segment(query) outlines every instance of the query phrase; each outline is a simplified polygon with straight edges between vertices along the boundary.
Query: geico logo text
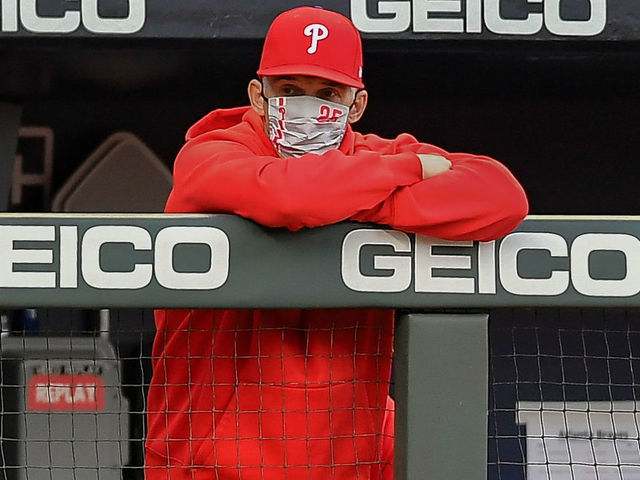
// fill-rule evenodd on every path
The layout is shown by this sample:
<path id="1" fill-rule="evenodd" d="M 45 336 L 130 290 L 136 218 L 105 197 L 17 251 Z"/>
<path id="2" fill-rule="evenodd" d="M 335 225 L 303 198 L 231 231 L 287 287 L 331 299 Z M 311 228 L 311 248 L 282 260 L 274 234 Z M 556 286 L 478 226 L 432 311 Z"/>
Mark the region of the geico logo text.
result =
<path id="1" fill-rule="evenodd" d="M 61 34 L 74 32 L 79 29 L 81 25 L 90 32 L 98 34 L 131 34 L 140 31 L 146 22 L 146 0 L 126 0 L 128 5 L 128 15 L 124 17 L 104 17 L 100 15 L 99 0 L 79 0 L 79 12 L 77 2 L 71 2 L 67 0 L 57 0 L 63 10 L 62 16 L 47 16 L 39 14 L 40 8 L 38 0 L 1 0 L 1 6 L 0 14 L 1 18 L 0 26 L 2 32 L 18 32 L 20 25 L 29 32 L 38 33 L 52 33 Z"/>
<path id="2" fill-rule="evenodd" d="M 589 19 L 566 19 L 563 6 L 577 3 L 570 0 L 523 0 L 528 6 L 526 18 L 507 18 L 503 16 L 502 6 L 508 4 L 508 0 L 376 0 L 377 12 L 384 17 L 371 17 L 367 11 L 367 0 L 351 0 L 351 18 L 356 27 L 362 32 L 375 33 L 403 32 L 411 27 L 413 32 L 434 33 L 481 33 L 484 27 L 492 33 L 504 35 L 534 35 L 541 31 L 544 26 L 550 33 L 560 36 L 594 36 L 602 33 L 606 25 L 607 13 L 606 0 L 586 0 L 589 5 Z M 538 4 L 543 6 L 543 13 L 533 11 Z"/>
<path id="3" fill-rule="evenodd" d="M 58 235 L 55 226 L 28 226 L 6 225 L 0 227 L 0 288 L 78 288 L 78 277 L 79 273 L 87 285 L 100 289 L 138 289 L 146 287 L 154 277 L 158 284 L 168 289 L 187 290 L 207 290 L 219 288 L 226 282 L 229 272 L 229 239 L 222 230 L 212 227 L 194 227 L 172 226 L 161 229 L 154 238 L 146 229 L 136 226 L 116 225 L 94 226 L 85 231 L 79 240 L 77 226 L 60 226 Z M 148 263 L 131 259 L 130 268 L 119 271 L 104 268 L 103 247 L 109 244 L 128 244 L 136 251 L 153 251 L 153 261 Z M 175 246 L 188 244 L 204 245 L 210 249 L 209 264 L 204 271 L 190 272 L 176 271 L 174 266 Z M 43 243 L 42 247 L 18 248 L 15 242 Z M 53 269 L 54 248 L 58 248 L 58 267 Z M 40 271 L 27 270 L 24 265 L 38 266 Z M 54 246 L 48 247 L 43 242 L 55 242 Z M 22 266 L 17 272 L 15 265 Z"/>
<path id="4" fill-rule="evenodd" d="M 413 248 L 409 234 L 390 230 L 358 229 L 347 233 L 342 245 L 342 280 L 349 289 L 362 292 L 401 292 L 407 290 L 413 282 L 415 292 L 470 294 L 496 294 L 498 280 L 505 291 L 517 295 L 555 296 L 565 292 L 572 286 L 578 293 L 586 296 L 629 297 L 640 293 L 640 240 L 632 235 L 619 233 L 585 233 L 578 236 L 569 245 L 566 239 L 554 233 L 534 232 L 515 232 L 504 237 L 496 250 L 496 242 L 450 242 L 417 236 Z M 531 278 L 522 274 L 521 253 L 528 250 L 542 251 L 552 259 L 564 258 L 569 260 L 569 268 L 561 268 L 550 261 L 546 278 Z M 625 266 L 613 279 L 594 278 L 590 269 L 590 255 L 603 251 L 621 252 L 625 259 Z M 365 246 L 383 246 L 392 253 L 363 253 Z M 364 274 L 361 266 L 364 260 L 370 264 L 377 274 Z M 457 247 L 449 254 L 442 253 L 448 247 Z M 472 259 L 477 263 L 477 273 L 472 270 Z M 460 247 L 466 247 L 468 254 L 460 254 Z M 446 270 L 447 275 L 437 274 Z"/>

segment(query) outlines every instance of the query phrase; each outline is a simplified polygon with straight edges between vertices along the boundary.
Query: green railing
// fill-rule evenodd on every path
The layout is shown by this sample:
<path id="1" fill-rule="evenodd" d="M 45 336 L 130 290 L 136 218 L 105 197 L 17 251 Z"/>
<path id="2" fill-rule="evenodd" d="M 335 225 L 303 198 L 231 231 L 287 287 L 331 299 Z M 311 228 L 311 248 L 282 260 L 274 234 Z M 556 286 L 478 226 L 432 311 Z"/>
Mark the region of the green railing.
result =
<path id="1" fill-rule="evenodd" d="M 297 232 L 265 228 L 232 215 L 40 215 L 0 214 L 0 308 L 152 308 L 156 307 L 227 308 L 289 308 L 382 307 L 399 309 L 395 351 L 396 432 L 396 479 L 485 479 L 487 458 L 488 338 L 488 309 L 509 307 L 640 307 L 640 217 L 530 217 L 514 232 L 495 242 L 450 242 L 393 231 L 381 226 L 347 223 Z"/>

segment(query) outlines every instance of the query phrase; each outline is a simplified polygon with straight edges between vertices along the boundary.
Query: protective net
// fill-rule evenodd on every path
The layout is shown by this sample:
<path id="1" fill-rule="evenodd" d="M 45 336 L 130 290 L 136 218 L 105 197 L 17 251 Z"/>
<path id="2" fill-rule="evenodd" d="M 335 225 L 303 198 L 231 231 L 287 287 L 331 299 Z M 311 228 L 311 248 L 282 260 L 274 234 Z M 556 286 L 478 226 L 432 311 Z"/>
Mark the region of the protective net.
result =
<path id="1" fill-rule="evenodd" d="M 490 399 L 488 469 L 490 479 L 567 480 L 627 480 L 640 478 L 639 425 L 640 421 L 638 376 L 640 372 L 640 312 L 636 310 L 599 309 L 579 310 L 529 310 L 493 311 L 490 322 Z"/>
<path id="2" fill-rule="evenodd" d="M 2 472 L 6 479 L 69 479 L 162 478 L 234 478 L 257 479 L 294 478 L 381 478 L 392 469 L 392 404 L 389 400 L 393 320 L 391 312 L 330 310 L 322 312 L 285 310 L 260 312 L 237 311 L 232 314 L 207 310 L 158 312 L 156 332 L 151 311 L 48 311 L 22 310 L 5 314 L 6 333 L 2 337 Z"/>
<path id="3" fill-rule="evenodd" d="M 145 397 L 150 377 L 150 352 L 154 329 L 150 311 L 134 310 L 113 311 L 57 310 L 38 310 L 1 311 L 3 332 L 0 341 L 0 409 L 2 413 L 0 425 L 1 454 L 0 459 L 0 478 L 7 480 L 118 479 L 143 479 L 143 444 L 145 424 Z"/>
<path id="4" fill-rule="evenodd" d="M 375 316 L 349 320 L 337 311 L 329 322 L 272 311 L 285 323 L 276 324 L 268 317 L 200 318 L 164 317 L 156 347 L 153 312 L 146 310 L 15 310 L 2 313 L 0 372 L 0 472 L 1 479 L 144 479 L 145 441 L 153 446 L 146 450 L 147 471 L 162 476 L 171 470 L 173 478 L 192 478 L 193 472 L 184 465 L 194 465 L 211 478 L 341 478 L 381 478 L 392 454 L 388 372 L 391 363 L 389 322 Z M 640 368 L 640 311 L 616 309 L 536 310 L 494 310 L 490 317 L 490 353 L 488 479 L 517 480 L 630 480 L 640 478 L 638 375 Z"/>

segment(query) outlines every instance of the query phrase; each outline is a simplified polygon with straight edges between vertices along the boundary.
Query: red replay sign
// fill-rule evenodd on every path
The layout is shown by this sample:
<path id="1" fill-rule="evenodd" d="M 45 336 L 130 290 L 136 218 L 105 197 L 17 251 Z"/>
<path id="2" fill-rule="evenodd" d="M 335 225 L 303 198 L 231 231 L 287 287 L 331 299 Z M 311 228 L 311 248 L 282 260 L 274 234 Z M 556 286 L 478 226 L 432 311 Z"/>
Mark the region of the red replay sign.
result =
<path id="1" fill-rule="evenodd" d="M 31 411 L 93 411 L 104 410 L 105 406 L 104 379 L 99 375 L 81 374 L 63 374 L 61 375 L 34 375 L 28 380 L 27 409 Z"/>

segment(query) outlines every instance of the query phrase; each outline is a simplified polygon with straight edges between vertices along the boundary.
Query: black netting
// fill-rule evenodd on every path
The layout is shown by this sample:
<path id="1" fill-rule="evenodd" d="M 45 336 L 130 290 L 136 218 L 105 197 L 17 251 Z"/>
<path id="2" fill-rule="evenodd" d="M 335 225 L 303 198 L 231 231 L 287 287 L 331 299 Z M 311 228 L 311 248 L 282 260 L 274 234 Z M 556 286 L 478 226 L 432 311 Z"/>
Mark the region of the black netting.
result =
<path id="1" fill-rule="evenodd" d="M 382 478 L 382 471 L 390 462 L 392 404 L 388 401 L 393 321 L 388 313 L 353 315 L 353 311 L 335 310 L 317 314 L 295 311 L 263 312 L 255 319 L 251 310 L 228 318 L 203 309 L 186 318 L 184 312 L 159 312 L 159 329 L 156 333 L 152 310 L 16 310 L 3 314 L 1 370 L 1 470 L 5 479 L 142 479 L 145 474 L 164 479 L 169 468 L 177 478 L 191 478 L 190 465 L 207 474 L 219 473 L 224 478 L 280 478 L 282 474 L 308 478 Z"/>
<path id="2" fill-rule="evenodd" d="M 490 479 L 567 480 L 615 479 L 624 480 L 640 478 L 640 454 L 638 438 L 640 414 L 638 376 L 640 372 L 640 311 L 611 309 L 518 310 L 494 311 L 490 318 L 490 376 L 488 470 Z"/>
<path id="3" fill-rule="evenodd" d="M 0 477 L 5 480 L 122 479 L 143 479 L 143 472 L 146 404 L 145 400 L 151 375 L 150 353 L 154 334 L 152 310 L 128 310 L 30 309 L 1 312 L 3 330 L 0 345 L 2 350 L 0 358 L 0 438 L 1 442 Z"/>
<path id="4" fill-rule="evenodd" d="M 490 312 L 488 472 L 489 480 L 601 480 L 627 480 L 640 478 L 640 403 L 640 311 L 617 309 L 515 309 Z M 152 310 L 37 310 L 2 311 L 0 378 L 1 441 L 0 478 L 9 480 L 96 479 L 143 479 L 147 430 L 147 396 L 152 373 L 152 347 L 155 330 Z M 290 378 L 293 387 L 321 387 L 325 380 L 312 377 L 309 361 L 350 362 L 355 370 L 381 359 L 380 339 L 377 351 L 341 352 L 330 349 L 313 357 L 308 332 L 294 324 L 285 328 L 265 327 L 252 336 L 249 329 L 238 328 L 234 335 L 242 341 L 231 346 L 236 353 L 221 359 L 233 367 L 239 362 L 260 367 L 262 361 L 285 366 L 286 354 L 308 359 L 301 363 L 307 383 L 295 376 L 267 379 L 258 367 L 254 372 L 263 385 L 256 386 L 239 378 L 229 383 L 220 377 L 222 387 L 256 389 L 253 403 L 231 409 L 236 426 L 255 420 L 257 428 L 235 428 L 232 440 L 241 449 L 255 441 L 242 432 L 254 432 L 266 442 L 283 440 L 263 425 L 284 417 L 267 389 L 282 386 L 282 378 Z M 309 415 L 329 421 L 348 414 L 356 425 L 363 414 L 384 415 L 384 407 L 368 408 L 339 403 L 328 409 L 303 394 L 301 405 L 291 409 L 300 416 L 298 425 L 285 425 L 280 430 L 306 448 L 323 436 L 314 437 Z M 340 452 L 358 450 L 355 433 L 333 448 L 334 465 L 319 463 L 329 479 L 336 466 L 354 467 L 347 461 L 340 462 Z M 318 331 L 329 344 L 337 338 L 358 339 L 359 326 L 335 324 Z M 290 335 L 299 337 L 303 350 L 274 355 L 273 342 Z M 262 336 L 272 346 L 252 356 L 238 350 L 243 342 L 259 341 Z M 342 388 L 355 388 L 338 375 L 327 380 Z M 217 406 L 210 411 L 193 410 L 197 414 L 211 415 L 211 411 L 230 409 Z"/>

